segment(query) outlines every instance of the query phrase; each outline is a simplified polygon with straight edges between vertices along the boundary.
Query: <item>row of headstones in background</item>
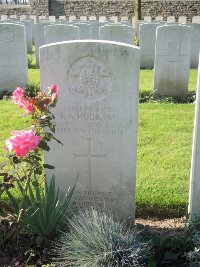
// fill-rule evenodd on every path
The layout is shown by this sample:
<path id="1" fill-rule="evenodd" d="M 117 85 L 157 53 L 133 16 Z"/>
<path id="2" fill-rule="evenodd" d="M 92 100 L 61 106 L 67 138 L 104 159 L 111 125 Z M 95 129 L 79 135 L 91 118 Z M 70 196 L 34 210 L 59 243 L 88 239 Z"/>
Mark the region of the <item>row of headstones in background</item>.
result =
<path id="1" fill-rule="evenodd" d="M 12 18 L 5 20 L 1 20 L 0 23 L 9 23 L 23 25 L 25 26 L 25 32 L 27 48 L 27 53 L 31 53 L 32 51 L 33 35 L 33 20 L 29 19 L 25 19 L 17 20 L 13 18 Z"/>
<path id="2" fill-rule="evenodd" d="M 24 86 L 28 81 L 28 77 L 27 54 L 27 49 L 25 35 L 25 26 L 22 24 L 0 23 L 0 91 L 4 91 L 4 90 L 8 91 L 20 86 Z"/>
<path id="3" fill-rule="evenodd" d="M 150 69 L 154 68 L 155 49 L 156 41 L 156 31 L 158 27 L 163 25 L 163 23 L 161 22 L 153 22 L 149 23 L 142 21 L 140 21 L 139 26 L 139 43 L 141 50 L 141 68 L 145 68 Z M 198 57 L 200 49 L 200 24 L 190 23 L 184 25 L 192 27 L 191 28 L 191 49 L 190 53 L 191 57 L 190 64 L 190 68 L 197 68 L 199 63 L 199 57 Z M 165 23 L 165 25 L 172 25 L 171 23 Z M 173 25 L 181 25 L 177 23 L 175 23 Z"/>
<path id="4" fill-rule="evenodd" d="M 188 86 L 190 65 L 191 41 L 191 28 L 187 26 L 181 25 L 166 25 L 157 27 L 157 33 L 155 54 L 154 75 L 154 96 L 174 96 L 183 97 L 187 95 L 188 90 Z"/>
<path id="5" fill-rule="evenodd" d="M 137 124 L 139 77 L 140 62 L 139 55 L 139 49 L 134 46 L 107 41 L 82 40 L 78 41 L 64 42 L 40 47 L 41 87 L 46 88 L 53 83 L 57 84 L 59 88 L 59 99 L 54 111 L 56 127 L 56 137 L 63 143 L 62 147 L 56 142 L 50 142 L 50 153 L 45 153 L 45 162 L 55 166 L 54 174 L 61 194 L 66 194 L 68 187 L 74 187 L 78 172 L 79 174 L 74 194 L 71 203 L 71 207 L 74 211 L 78 208 L 84 209 L 92 206 L 100 210 L 111 209 L 121 220 L 130 219 L 134 223 L 135 207 L 136 160 L 137 142 Z M 51 179 L 52 173 L 47 171 L 47 180 Z"/>
<path id="6" fill-rule="evenodd" d="M 6 20 L 7 18 L 22 19 L 27 19 L 31 18 L 34 19 L 35 23 L 39 21 L 40 20 L 47 19 L 47 18 L 52 22 L 56 22 L 56 17 L 54 16 L 47 16 L 27 15 L 19 15 L 21 16 L 15 15 L 0 15 L 0 19 L 2 20 Z M 119 18 L 116 16 L 112 16 L 108 18 L 107 18 L 104 16 L 99 16 L 98 18 L 95 16 L 88 16 L 90 17 L 85 16 L 81 16 L 79 19 L 84 21 L 91 20 L 98 20 L 103 22 L 103 21 L 107 20 L 111 20 L 115 22 L 122 21 L 128 21 L 132 22 L 133 25 L 134 23 L 134 16 L 131 20 L 129 17 L 125 16 L 123 16 Z M 187 19 L 187 17 L 185 16 L 179 16 L 177 20 L 176 20 L 175 16 L 169 16 L 166 18 L 166 22 L 173 22 L 186 23 Z M 148 21 L 146 22 L 158 21 L 162 21 L 164 20 L 163 16 L 156 16 L 153 20 L 151 16 L 144 16 L 143 20 Z M 66 18 L 66 16 L 59 16 L 59 20 L 65 20 L 69 19 L 69 21 L 72 21 L 77 19 L 77 17 L 75 16 L 69 16 L 69 18 Z M 192 23 L 200 23 L 200 16 L 193 16 L 192 19 Z"/>
<path id="7" fill-rule="evenodd" d="M 134 29 L 130 26 L 126 24 L 120 23 L 114 23 L 94 21 L 80 22 L 82 21 L 62 22 L 58 24 L 53 24 L 48 21 L 43 20 L 42 22 L 34 24 L 34 36 L 35 40 L 36 60 L 36 65 L 39 66 L 39 47 L 45 44 L 54 42 L 63 41 L 83 39 L 92 39 L 99 40 L 97 39 L 122 42 L 130 44 L 133 44 L 134 34 Z"/>

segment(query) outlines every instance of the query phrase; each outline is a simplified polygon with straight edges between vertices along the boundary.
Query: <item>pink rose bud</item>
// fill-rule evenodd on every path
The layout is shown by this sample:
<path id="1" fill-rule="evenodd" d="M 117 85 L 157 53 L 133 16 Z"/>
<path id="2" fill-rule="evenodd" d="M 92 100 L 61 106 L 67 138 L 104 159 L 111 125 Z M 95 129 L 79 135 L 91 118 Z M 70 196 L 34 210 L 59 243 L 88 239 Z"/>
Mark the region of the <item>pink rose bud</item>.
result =
<path id="1" fill-rule="evenodd" d="M 57 93 L 58 91 L 58 87 L 54 84 L 52 84 L 51 87 L 51 93 Z"/>
<path id="2" fill-rule="evenodd" d="M 37 136 L 35 135 L 33 130 L 28 130 L 30 131 L 16 131 L 12 132 L 12 134 L 13 136 L 7 140 L 6 141 L 6 150 L 11 151 L 15 151 L 16 155 L 16 156 L 21 157 L 25 156 L 29 151 L 34 150 L 37 148 L 38 144 L 41 139 L 41 136 Z"/>

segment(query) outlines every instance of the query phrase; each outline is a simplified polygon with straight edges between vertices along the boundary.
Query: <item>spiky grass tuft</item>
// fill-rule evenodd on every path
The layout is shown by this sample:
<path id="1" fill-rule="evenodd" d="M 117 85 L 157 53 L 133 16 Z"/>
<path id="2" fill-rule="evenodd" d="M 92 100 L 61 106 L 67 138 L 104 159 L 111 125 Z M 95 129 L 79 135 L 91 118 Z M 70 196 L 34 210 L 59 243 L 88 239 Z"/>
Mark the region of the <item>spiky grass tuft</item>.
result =
<path id="1" fill-rule="evenodd" d="M 150 242 L 143 239 L 141 231 L 137 230 L 136 227 L 132 229 L 126 227 L 125 224 L 118 221 L 115 222 L 113 216 L 110 212 L 102 212 L 93 209 L 83 212 L 81 212 L 70 221 L 70 233 L 63 233 L 59 243 L 56 249 L 56 261 L 61 263 L 65 266 L 84 267 L 121 267 L 132 266 L 137 267 L 145 266 L 145 263 L 152 254 L 152 247 Z"/>

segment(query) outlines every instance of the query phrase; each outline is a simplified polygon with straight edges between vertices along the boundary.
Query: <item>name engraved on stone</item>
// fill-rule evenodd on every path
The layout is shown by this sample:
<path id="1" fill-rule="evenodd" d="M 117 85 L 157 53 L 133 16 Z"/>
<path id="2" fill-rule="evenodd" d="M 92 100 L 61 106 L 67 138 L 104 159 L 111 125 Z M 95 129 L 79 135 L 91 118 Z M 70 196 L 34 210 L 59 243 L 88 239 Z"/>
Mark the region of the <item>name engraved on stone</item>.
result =
<path id="1" fill-rule="evenodd" d="M 124 131 L 130 129 L 132 126 L 132 120 L 124 118 L 125 117 L 120 118 L 116 111 L 112 108 L 108 107 L 92 107 L 83 105 L 71 105 L 67 108 L 66 112 L 62 112 L 58 114 L 56 125 L 56 132 L 77 133 L 89 134 L 98 133 L 109 135 L 122 135 Z"/>
<path id="2" fill-rule="evenodd" d="M 69 68 L 67 74 L 67 79 L 69 84 L 69 88 L 68 88 L 70 95 L 79 100 L 89 102 L 95 102 L 101 100 L 107 96 L 111 90 L 112 85 L 112 81 L 111 72 L 102 60 L 98 58 L 94 57 L 86 56 L 88 57 L 82 57 L 77 59 Z"/>
<path id="3" fill-rule="evenodd" d="M 75 159 L 88 160 L 88 173 L 87 173 L 89 181 L 89 191 L 91 191 L 92 187 L 92 159 L 103 159 L 105 158 L 105 154 L 103 154 L 93 153 L 93 143 L 96 142 L 93 138 L 87 138 L 87 150 L 86 154 L 74 154 Z"/>

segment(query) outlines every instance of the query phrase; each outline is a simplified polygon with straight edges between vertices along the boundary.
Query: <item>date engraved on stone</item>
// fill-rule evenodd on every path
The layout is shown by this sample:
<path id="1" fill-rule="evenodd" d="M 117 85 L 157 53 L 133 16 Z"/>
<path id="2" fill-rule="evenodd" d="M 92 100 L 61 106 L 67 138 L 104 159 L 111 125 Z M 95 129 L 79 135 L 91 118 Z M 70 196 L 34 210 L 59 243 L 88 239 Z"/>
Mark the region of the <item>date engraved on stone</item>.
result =
<path id="1" fill-rule="evenodd" d="M 69 67 L 67 75 L 67 79 L 69 84 L 69 93 L 74 97 L 79 100 L 89 102 L 95 102 L 101 100 L 106 97 L 109 93 L 111 89 L 112 85 L 112 81 L 111 72 L 102 60 L 98 58 L 94 57 L 86 56 L 88 57 L 82 57 L 78 59 Z"/>

